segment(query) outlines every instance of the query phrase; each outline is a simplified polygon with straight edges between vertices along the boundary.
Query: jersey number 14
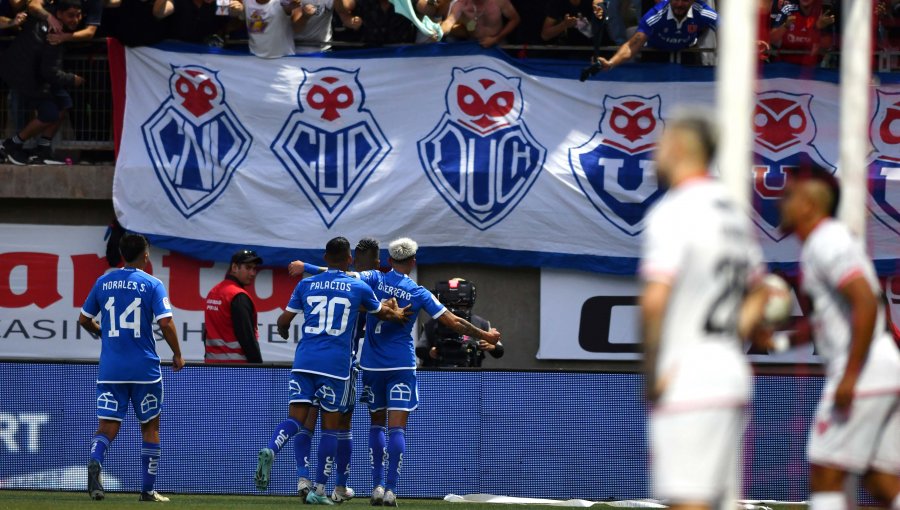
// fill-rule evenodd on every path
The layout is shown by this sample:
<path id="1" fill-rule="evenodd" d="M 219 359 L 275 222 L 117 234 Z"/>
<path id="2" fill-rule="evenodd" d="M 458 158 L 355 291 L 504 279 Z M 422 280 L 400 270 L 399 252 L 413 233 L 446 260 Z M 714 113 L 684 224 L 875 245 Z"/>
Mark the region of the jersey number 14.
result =
<path id="1" fill-rule="evenodd" d="M 114 297 L 110 296 L 104 305 L 109 323 L 108 337 L 112 338 L 119 337 L 120 329 L 131 329 L 133 332 L 133 337 L 138 339 L 141 335 L 141 298 L 135 298 L 125 309 L 121 314 L 117 316 Z"/>

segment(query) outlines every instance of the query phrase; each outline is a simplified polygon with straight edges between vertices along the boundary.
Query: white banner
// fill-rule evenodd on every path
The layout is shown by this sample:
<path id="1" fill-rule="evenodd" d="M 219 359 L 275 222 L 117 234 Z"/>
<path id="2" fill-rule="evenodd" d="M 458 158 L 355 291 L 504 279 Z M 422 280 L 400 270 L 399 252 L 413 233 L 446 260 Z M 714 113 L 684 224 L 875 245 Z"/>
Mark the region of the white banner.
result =
<path id="1" fill-rule="evenodd" d="M 131 230 L 146 233 L 157 244 L 207 260 L 225 260 L 236 246 L 254 245 L 264 257 L 280 264 L 298 256 L 317 261 L 327 239 L 342 234 L 353 240 L 369 234 L 384 240 L 406 234 L 421 243 L 420 262 L 466 262 L 572 268 L 615 274 L 633 274 L 638 256 L 645 212 L 662 194 L 651 163 L 655 143 L 672 108 L 684 104 L 710 104 L 714 97 L 713 70 L 665 66 L 625 66 L 585 83 L 578 82 L 579 62 L 519 62 L 465 45 L 348 52 L 267 60 L 247 55 L 200 53 L 197 47 L 134 48 L 126 50 L 127 97 L 113 198 L 121 223 Z M 755 117 L 757 163 L 747 176 L 753 180 L 755 221 L 769 261 L 790 263 L 797 259 L 797 244 L 778 231 L 777 199 L 787 170 L 808 160 L 833 169 L 838 157 L 838 90 L 835 73 L 817 71 L 814 79 L 795 79 L 796 67 L 772 66 L 760 84 Z M 891 271 L 900 251 L 900 91 L 896 75 L 884 75 L 874 91 L 871 244 L 881 272 Z"/>
<path id="2" fill-rule="evenodd" d="M 72 359 L 99 359 L 100 341 L 79 327 L 77 321 L 83 303 L 97 278 L 110 269 L 105 257 L 104 227 L 85 227 L 0 224 L 0 357 Z M 146 270 L 163 281 L 169 293 L 183 355 L 187 361 L 203 361 L 204 349 L 202 341 L 203 314 L 206 293 L 222 280 L 227 270 L 227 264 L 198 261 L 151 246 L 151 266 Z M 283 340 L 276 332 L 276 322 L 297 281 L 287 275 L 286 270 L 261 269 L 253 288 L 248 288 L 257 307 L 260 346 L 264 362 L 292 361 L 300 326 L 294 325 L 291 340 Z M 156 328 L 157 350 L 163 360 L 171 360 L 171 351 Z"/>

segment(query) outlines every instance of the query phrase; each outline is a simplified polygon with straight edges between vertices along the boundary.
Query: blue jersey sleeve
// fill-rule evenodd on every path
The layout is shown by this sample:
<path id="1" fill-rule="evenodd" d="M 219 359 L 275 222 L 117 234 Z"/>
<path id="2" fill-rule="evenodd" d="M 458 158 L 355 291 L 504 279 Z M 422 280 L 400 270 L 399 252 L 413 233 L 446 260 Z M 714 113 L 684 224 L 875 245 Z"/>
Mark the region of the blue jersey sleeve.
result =
<path id="1" fill-rule="evenodd" d="M 286 311 L 299 314 L 299 313 L 303 313 L 303 292 L 304 282 L 302 281 L 297 284 L 285 309 Z"/>
<path id="2" fill-rule="evenodd" d="M 372 289 L 376 288 L 378 281 L 379 274 L 380 272 L 376 270 L 370 270 L 368 271 L 363 271 L 358 273 L 359 279 L 368 285 Z"/>
<path id="3" fill-rule="evenodd" d="M 638 24 L 637 31 L 649 36 L 652 32 L 652 29 L 648 21 L 655 13 L 655 10 L 651 10 L 643 16 L 640 20 Z"/>
<path id="4" fill-rule="evenodd" d="M 421 286 L 419 286 L 416 293 L 416 298 L 420 306 L 432 319 L 436 319 L 442 315 L 447 311 L 446 307 L 427 289 Z"/>
<path id="5" fill-rule="evenodd" d="M 99 286 L 97 282 L 95 283 L 86 299 L 81 311 L 84 315 L 92 319 L 97 317 L 101 310 L 97 294 L 98 292 Z"/>
<path id="6" fill-rule="evenodd" d="M 381 302 L 378 300 L 370 286 L 362 281 L 356 281 L 356 287 L 361 296 L 361 300 L 360 303 L 363 308 L 370 313 L 378 313 L 381 309 Z"/>
<path id="7" fill-rule="evenodd" d="M 152 310 L 155 322 L 167 317 L 172 317 L 173 314 L 166 290 L 162 283 L 158 283 L 152 290 Z"/>
<path id="8" fill-rule="evenodd" d="M 710 29 L 716 32 L 718 24 L 718 16 L 717 12 L 707 5 L 703 4 L 699 17 L 699 22 L 701 26 L 701 29 Z"/>

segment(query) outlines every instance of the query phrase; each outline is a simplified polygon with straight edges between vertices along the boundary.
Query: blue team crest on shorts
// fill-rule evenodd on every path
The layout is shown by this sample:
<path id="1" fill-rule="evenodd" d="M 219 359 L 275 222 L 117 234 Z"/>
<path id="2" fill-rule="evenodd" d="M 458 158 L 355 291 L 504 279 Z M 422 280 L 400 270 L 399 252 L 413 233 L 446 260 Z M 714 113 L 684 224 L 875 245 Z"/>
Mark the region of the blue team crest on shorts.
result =
<path id="1" fill-rule="evenodd" d="M 814 144 L 817 133 L 816 123 L 811 110 L 812 94 L 795 94 L 778 91 L 758 93 L 753 120 L 755 135 L 754 149 L 755 161 L 752 171 L 753 193 L 753 207 L 752 214 L 754 222 L 768 237 L 777 242 L 785 238 L 786 234 L 779 230 L 780 216 L 778 206 L 786 181 L 787 173 L 806 163 L 815 163 L 834 172 L 835 168 L 824 159 Z"/>
<path id="2" fill-rule="evenodd" d="M 648 210 L 664 193 L 658 183 L 652 154 L 665 125 L 660 115 L 661 99 L 659 95 L 648 97 L 630 95 L 620 97 L 604 96 L 603 111 L 598 130 L 588 142 L 580 146 L 569 149 L 569 162 L 571 170 L 585 195 L 602 216 L 623 232 L 631 236 L 637 236 L 645 227 L 644 219 Z"/>
<path id="3" fill-rule="evenodd" d="M 316 209 L 326 226 L 330 228 L 350 204 L 392 148 L 371 112 L 365 108 L 365 92 L 356 70 L 352 71 L 331 67 L 314 70 L 302 69 L 304 76 L 298 90 L 298 109 L 291 112 L 271 146 L 274 153 L 296 184 Z"/>
<path id="4" fill-rule="evenodd" d="M 876 91 L 877 101 L 874 115 L 870 128 L 870 140 L 874 149 L 869 170 L 871 202 L 870 206 L 875 217 L 896 233 L 900 235 L 900 93 L 889 93 L 880 90 Z"/>
<path id="5" fill-rule="evenodd" d="M 142 126 L 144 142 L 157 175 L 173 206 L 188 218 L 213 204 L 227 186 L 236 170 L 246 157 L 253 139 L 226 102 L 225 89 L 215 71 L 197 65 L 173 66 L 169 83 L 170 95 Z"/>
<path id="6" fill-rule="evenodd" d="M 482 67 L 466 69 L 453 68 L 451 82 L 446 93 L 446 110 L 437 127 L 417 144 L 420 161 L 433 186 L 456 213 L 471 225 L 481 230 L 486 230 L 504 219 L 526 195 L 540 173 L 546 157 L 546 149 L 535 140 L 521 118 L 524 105 L 519 78 L 507 77 L 494 70 Z"/>

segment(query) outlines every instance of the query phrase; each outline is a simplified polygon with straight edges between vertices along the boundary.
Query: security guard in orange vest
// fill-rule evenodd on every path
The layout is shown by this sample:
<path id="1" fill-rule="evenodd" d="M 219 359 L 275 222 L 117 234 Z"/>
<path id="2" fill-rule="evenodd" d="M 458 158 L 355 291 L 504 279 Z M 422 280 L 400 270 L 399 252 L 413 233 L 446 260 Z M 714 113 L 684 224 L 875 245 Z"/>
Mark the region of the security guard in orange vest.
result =
<path id="1" fill-rule="evenodd" d="M 257 314 L 253 301 L 245 289 L 248 285 L 252 285 L 257 275 L 257 268 L 263 261 L 254 251 L 245 249 L 237 252 L 232 256 L 228 273 L 224 280 L 211 289 L 207 297 L 204 315 L 205 323 L 205 363 L 262 363 L 258 341 Z"/>

